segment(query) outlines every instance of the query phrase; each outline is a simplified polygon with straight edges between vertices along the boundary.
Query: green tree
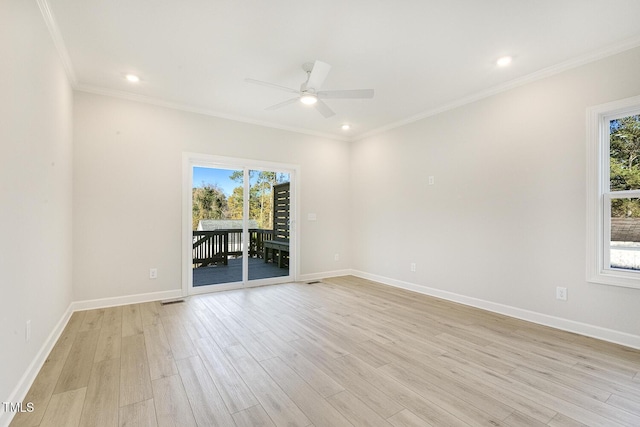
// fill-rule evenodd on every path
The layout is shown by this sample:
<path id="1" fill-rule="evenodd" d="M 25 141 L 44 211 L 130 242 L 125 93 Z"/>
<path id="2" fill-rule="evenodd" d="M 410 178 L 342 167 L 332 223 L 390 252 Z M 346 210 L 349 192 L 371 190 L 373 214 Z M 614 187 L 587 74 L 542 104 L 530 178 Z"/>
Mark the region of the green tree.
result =
<path id="1" fill-rule="evenodd" d="M 249 170 L 249 177 L 250 186 L 249 191 L 249 218 L 257 221 L 259 227 L 265 229 L 271 229 L 273 222 L 273 185 L 290 180 L 288 174 L 268 171 L 263 171 Z M 242 217 L 242 208 L 243 184 L 244 176 L 242 171 L 234 171 L 230 177 L 234 181 L 238 182 L 240 186 L 235 188 L 233 193 L 229 199 L 229 204 L 233 217 L 238 219 Z"/>
<path id="2" fill-rule="evenodd" d="M 230 219 L 242 219 L 243 215 L 243 186 L 239 186 L 234 188 L 233 193 L 229 196 L 228 201 L 228 211 Z"/>
<path id="3" fill-rule="evenodd" d="M 196 230 L 199 220 L 210 219 L 224 219 L 228 218 L 228 205 L 226 196 L 221 188 L 214 184 L 204 184 L 200 187 L 192 188 L 192 221 L 193 229 Z"/>
<path id="4" fill-rule="evenodd" d="M 610 191 L 640 190 L 640 115 L 634 115 L 610 121 Z M 613 199 L 611 217 L 629 217 L 640 218 L 640 199 Z"/>

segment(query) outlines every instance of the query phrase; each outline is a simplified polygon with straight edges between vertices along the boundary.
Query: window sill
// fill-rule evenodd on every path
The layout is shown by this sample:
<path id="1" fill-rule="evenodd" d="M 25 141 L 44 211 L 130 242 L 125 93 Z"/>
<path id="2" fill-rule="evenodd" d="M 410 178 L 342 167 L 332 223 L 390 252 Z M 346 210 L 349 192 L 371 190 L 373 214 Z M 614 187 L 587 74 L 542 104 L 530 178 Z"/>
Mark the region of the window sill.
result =
<path id="1" fill-rule="evenodd" d="M 614 286 L 630 288 L 640 289 L 640 272 L 635 272 L 616 270 L 604 269 L 601 271 L 590 275 L 587 279 L 588 282 L 593 283 Z"/>

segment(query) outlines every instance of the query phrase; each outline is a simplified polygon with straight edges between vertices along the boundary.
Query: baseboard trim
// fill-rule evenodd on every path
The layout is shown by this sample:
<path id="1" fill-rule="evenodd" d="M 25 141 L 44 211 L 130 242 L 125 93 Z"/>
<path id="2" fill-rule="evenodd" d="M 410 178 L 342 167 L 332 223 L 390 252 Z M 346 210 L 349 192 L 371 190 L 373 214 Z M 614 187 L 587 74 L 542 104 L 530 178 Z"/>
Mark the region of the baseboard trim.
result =
<path id="1" fill-rule="evenodd" d="M 360 278 L 371 280 L 382 284 L 415 292 L 439 298 L 504 315 L 574 333 L 637 349 L 640 349 L 640 336 L 561 318 L 515 307 L 484 300 L 429 287 L 360 271 L 352 270 L 350 274 Z"/>
<path id="2" fill-rule="evenodd" d="M 159 300 L 179 298 L 183 296 L 181 288 L 176 290 L 164 291 L 141 294 L 128 295 L 124 296 L 106 298 L 90 300 L 77 301 L 72 303 L 72 311 L 78 311 L 110 307 L 115 306 L 139 303 Z"/>
<path id="3" fill-rule="evenodd" d="M 336 277 L 348 275 L 352 275 L 352 270 L 348 269 L 344 269 L 340 270 L 337 270 L 319 273 L 315 273 L 299 275 L 298 276 L 296 281 L 301 282 L 305 282 L 323 279 L 324 278 Z"/>
<path id="4" fill-rule="evenodd" d="M 71 303 L 49 335 L 19 381 L 13 392 L 8 398 L 7 402 L 23 402 L 37 375 L 40 371 L 51 351 L 61 335 L 69 320 L 73 312 L 72 307 L 73 303 Z M 0 408 L 0 426 L 5 427 L 9 425 L 17 413 L 7 412 Z"/>

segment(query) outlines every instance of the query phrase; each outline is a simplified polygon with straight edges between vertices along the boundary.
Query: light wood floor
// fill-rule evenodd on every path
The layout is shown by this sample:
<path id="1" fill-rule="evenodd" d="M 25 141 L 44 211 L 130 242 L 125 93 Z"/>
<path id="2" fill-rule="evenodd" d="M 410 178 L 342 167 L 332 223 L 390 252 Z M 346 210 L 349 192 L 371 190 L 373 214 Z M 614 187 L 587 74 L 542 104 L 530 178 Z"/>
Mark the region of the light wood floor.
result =
<path id="1" fill-rule="evenodd" d="M 195 296 L 180 304 L 147 303 L 75 313 L 38 376 L 25 401 L 34 403 L 36 411 L 15 416 L 13 426 L 265 426 L 369 426 L 457 426 L 472 425 L 495 426 L 640 426 L 640 351 L 599 341 L 350 277 L 330 279 L 318 284 L 289 284 Z"/>

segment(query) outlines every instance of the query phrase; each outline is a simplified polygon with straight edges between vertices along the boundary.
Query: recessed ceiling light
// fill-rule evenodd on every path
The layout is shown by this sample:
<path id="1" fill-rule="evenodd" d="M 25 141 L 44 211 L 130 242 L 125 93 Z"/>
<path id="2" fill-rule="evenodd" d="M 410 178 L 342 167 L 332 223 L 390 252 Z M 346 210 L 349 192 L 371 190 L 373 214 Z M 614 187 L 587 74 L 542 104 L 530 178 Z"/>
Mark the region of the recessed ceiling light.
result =
<path id="1" fill-rule="evenodd" d="M 318 100 L 315 94 L 305 94 L 300 97 L 300 101 L 304 104 L 307 105 L 311 105 L 315 104 Z"/>
<path id="2" fill-rule="evenodd" d="M 348 124 L 343 124 L 341 127 L 341 129 L 346 131 L 350 129 L 350 125 Z"/>
<path id="3" fill-rule="evenodd" d="M 500 67 L 504 67 L 510 65 L 512 61 L 512 57 L 510 56 L 503 56 L 496 61 L 496 65 Z"/>
<path id="4" fill-rule="evenodd" d="M 140 79 L 137 75 L 131 74 L 127 74 L 125 77 L 127 81 L 131 82 L 132 83 L 137 83 L 141 80 Z"/>

